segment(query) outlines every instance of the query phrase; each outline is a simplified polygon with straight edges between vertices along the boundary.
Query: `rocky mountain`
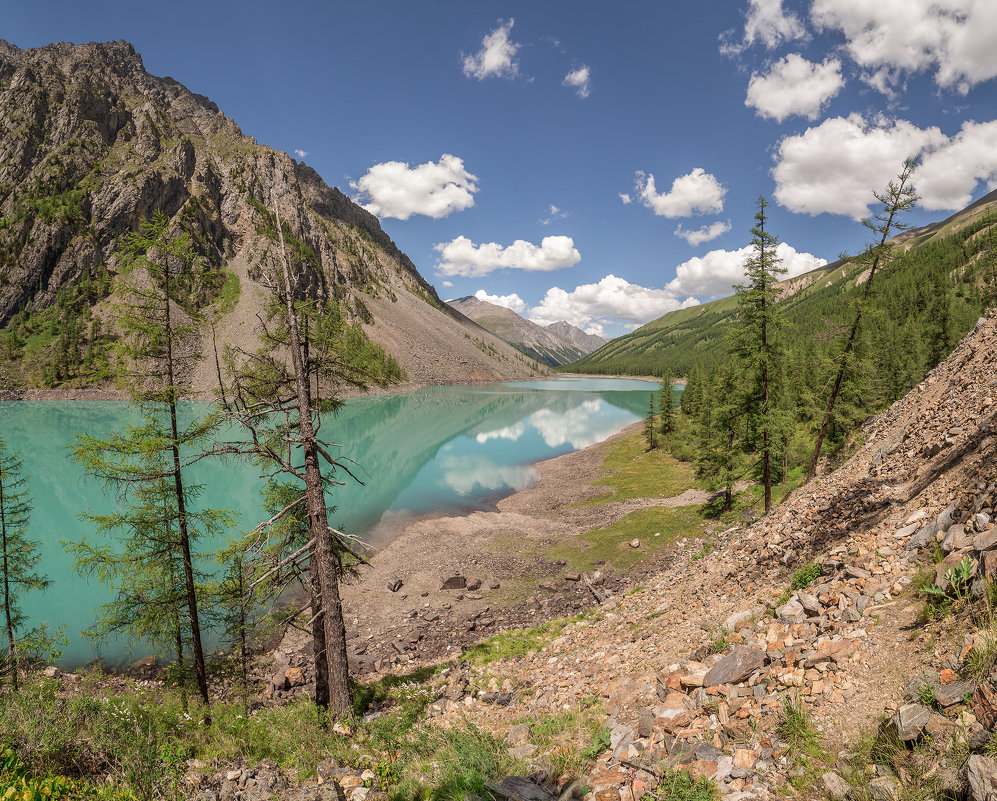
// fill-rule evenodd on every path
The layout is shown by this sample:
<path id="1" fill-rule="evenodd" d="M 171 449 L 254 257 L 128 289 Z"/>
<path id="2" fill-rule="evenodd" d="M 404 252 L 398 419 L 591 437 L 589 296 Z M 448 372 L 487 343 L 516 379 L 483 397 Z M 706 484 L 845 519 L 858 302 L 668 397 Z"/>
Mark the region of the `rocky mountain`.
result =
<path id="1" fill-rule="evenodd" d="M 127 42 L 62 44 L 23 50 L 0 40 L 0 328 L 0 374 L 7 386 L 78 386 L 88 381 L 78 362 L 95 360 L 113 333 L 113 315 L 101 311 L 116 292 L 115 244 L 147 216 L 159 211 L 171 219 L 171 230 L 189 232 L 204 265 L 192 303 L 213 312 L 219 342 L 249 342 L 265 291 L 258 283 L 261 261 L 268 257 L 269 240 L 264 234 L 271 212 L 278 210 L 291 246 L 308 264 L 302 292 L 338 301 L 350 320 L 396 359 L 411 384 L 523 378 L 536 373 L 536 367 L 505 343 L 446 306 L 416 268 L 382 230 L 377 219 L 323 180 L 312 168 L 247 136 L 210 101 L 170 78 L 150 76 L 133 47 Z M 194 373 L 194 390 L 211 384 L 211 360 L 205 359 L 204 369 Z"/>
<path id="2" fill-rule="evenodd" d="M 582 357 L 589 351 L 551 327 L 544 327 L 525 319 L 510 309 L 481 300 L 473 296 L 447 301 L 451 307 L 471 319 L 527 356 L 549 366 L 558 366 L 568 364 Z M 563 325 L 572 328 L 584 337 L 589 336 L 564 322 Z"/>
<path id="3" fill-rule="evenodd" d="M 609 340 L 603 337 L 596 335 L 587 333 L 581 329 L 563 320 L 545 326 L 549 330 L 566 338 L 582 349 L 585 353 L 589 353 L 606 344 Z"/>

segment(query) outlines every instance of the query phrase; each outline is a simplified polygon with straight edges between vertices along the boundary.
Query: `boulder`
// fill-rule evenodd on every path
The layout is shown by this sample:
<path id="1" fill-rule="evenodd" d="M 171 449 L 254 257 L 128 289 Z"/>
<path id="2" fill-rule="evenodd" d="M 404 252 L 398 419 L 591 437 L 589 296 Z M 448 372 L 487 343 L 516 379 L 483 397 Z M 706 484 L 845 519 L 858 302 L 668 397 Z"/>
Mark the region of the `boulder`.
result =
<path id="1" fill-rule="evenodd" d="M 966 766 L 967 776 L 970 787 L 970 801 L 990 801 L 997 796 L 997 759 L 974 755 L 969 758 Z"/>
<path id="2" fill-rule="evenodd" d="M 871 780 L 868 787 L 870 794 L 875 801 L 897 801 L 898 797 L 898 792 L 896 782 L 890 777 L 880 777 Z"/>
<path id="3" fill-rule="evenodd" d="M 465 576 L 460 575 L 456 575 L 448 578 L 442 583 L 441 590 L 447 590 L 466 589 L 467 584 Z"/>
<path id="4" fill-rule="evenodd" d="M 745 680 L 765 665 L 765 653 L 760 649 L 748 646 L 738 646 L 716 663 L 705 676 L 703 682 L 703 687 L 712 687 L 724 684 L 735 684 Z"/>

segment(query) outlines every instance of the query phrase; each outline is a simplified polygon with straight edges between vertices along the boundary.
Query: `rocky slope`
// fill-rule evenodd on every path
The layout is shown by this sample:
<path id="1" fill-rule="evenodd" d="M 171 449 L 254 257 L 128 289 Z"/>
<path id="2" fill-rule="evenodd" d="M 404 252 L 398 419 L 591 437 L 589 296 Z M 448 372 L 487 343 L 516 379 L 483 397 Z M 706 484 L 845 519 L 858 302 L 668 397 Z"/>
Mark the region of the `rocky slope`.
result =
<path id="1" fill-rule="evenodd" d="M 445 721 L 465 716 L 490 729 L 505 730 L 518 755 L 530 757 L 529 729 L 514 725 L 558 709 L 576 709 L 583 699 L 599 698 L 610 717 L 611 745 L 587 781 L 595 801 L 626 801 L 639 797 L 676 765 L 717 781 L 727 800 L 772 799 L 808 778 L 781 723 L 788 705 L 798 705 L 818 723 L 827 750 L 823 768 L 809 779 L 814 797 L 897 798 L 924 787 L 981 801 L 997 773 L 997 761 L 979 755 L 997 724 L 997 630 L 986 613 L 984 578 L 997 579 L 997 460 L 997 311 L 992 311 L 914 391 L 865 427 L 865 444 L 836 472 L 803 489 L 757 524 L 724 531 L 705 557 L 701 542 L 688 541 L 673 566 L 621 601 L 608 601 L 599 619 L 577 623 L 532 657 L 489 665 L 476 683 L 492 686 L 458 704 L 443 700 L 436 709 Z M 926 624 L 916 587 L 935 579 L 950 597 L 979 597 L 977 613 Z M 855 747 L 878 730 L 894 750 L 863 764 Z M 950 569 L 966 560 L 969 578 L 953 587 Z M 507 706 L 488 704 L 487 689 L 512 693 Z M 915 745 L 921 748 L 916 772 L 909 760 Z M 932 573 L 913 577 L 927 563 Z"/>
<path id="2" fill-rule="evenodd" d="M 593 334 L 589 334 L 564 320 L 547 325 L 546 329 L 562 336 L 570 340 L 580 348 L 587 354 L 597 349 L 608 342 L 606 338 Z"/>
<path id="3" fill-rule="evenodd" d="M 586 349 L 567 336 L 550 327 L 544 327 L 522 317 L 508 308 L 480 300 L 473 295 L 448 301 L 448 305 L 502 339 L 529 357 L 549 366 L 558 366 L 570 363 L 580 358 L 594 348 Z M 584 333 L 566 323 L 562 323 L 585 337 Z"/>
<path id="4" fill-rule="evenodd" d="M 31 336 L 39 332 L 24 325 L 62 298 L 85 316 L 114 289 L 104 270 L 114 273 L 114 245 L 145 216 L 159 211 L 171 218 L 173 231 L 189 231 L 203 260 L 201 306 L 217 301 L 222 285 L 241 286 L 237 302 L 215 308 L 221 340 L 245 343 L 264 292 L 257 282 L 262 261 L 269 258 L 266 214 L 278 208 L 296 250 L 309 262 L 302 289 L 315 296 L 335 297 L 368 335 L 396 358 L 412 383 L 442 383 L 527 377 L 536 370 L 506 344 L 450 309 L 382 230 L 377 219 L 321 179 L 313 169 L 248 137 L 208 99 L 193 93 L 173 79 L 150 76 L 132 46 L 125 42 L 52 45 L 24 51 L 0 40 L 0 329 L 14 325 Z M 53 324 L 20 355 L 58 344 L 60 326 Z M 11 371 L 7 381 L 37 385 L 52 383 L 51 376 Z M 6 342 L 8 352 L 19 347 L 15 330 Z M 195 383 L 209 382 L 209 366 Z"/>

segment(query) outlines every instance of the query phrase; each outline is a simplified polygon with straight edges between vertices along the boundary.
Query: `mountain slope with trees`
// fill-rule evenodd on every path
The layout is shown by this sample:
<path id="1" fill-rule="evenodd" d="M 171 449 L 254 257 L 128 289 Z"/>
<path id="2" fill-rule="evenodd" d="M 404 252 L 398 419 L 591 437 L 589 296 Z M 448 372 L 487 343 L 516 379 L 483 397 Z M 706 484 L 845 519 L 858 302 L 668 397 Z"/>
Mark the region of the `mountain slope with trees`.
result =
<path id="1" fill-rule="evenodd" d="M 890 243 L 904 257 L 879 279 L 882 283 L 873 300 L 896 326 L 921 328 L 929 338 L 933 337 L 924 280 L 943 289 L 947 313 L 937 324 L 959 326 L 946 334 L 949 348 L 969 329 L 997 290 L 997 192 L 993 192 L 944 221 L 900 233 Z M 725 347 L 725 332 L 737 313 L 734 295 L 668 313 L 628 334 L 618 337 L 572 366 L 573 371 L 597 374 L 657 374 L 666 369 L 686 377 L 695 364 L 710 365 L 722 360 Z M 779 282 L 779 299 L 790 327 L 787 338 L 795 339 L 826 324 L 840 323 L 849 316 L 842 301 L 858 294 L 867 268 L 846 257 L 813 271 Z"/>
<path id="2" fill-rule="evenodd" d="M 220 346 L 238 342 L 259 312 L 261 267 L 273 246 L 265 232 L 269 210 L 279 208 L 289 247 L 306 258 L 308 277 L 301 290 L 309 296 L 336 301 L 349 322 L 398 361 L 399 373 L 415 384 L 528 377 L 536 370 L 511 348 L 448 308 L 412 263 L 383 232 L 377 219 L 336 189 L 328 187 L 313 169 L 246 136 L 215 104 L 171 79 L 149 75 L 134 48 L 126 42 L 51 45 L 26 51 L 0 41 L 0 275 L 0 376 L 4 387 L 78 387 L 106 380 L 108 355 L 117 334 L 112 307 L 124 276 L 113 258 L 114 242 L 156 211 L 169 218 L 171 232 L 189 234 L 197 257 L 196 277 L 186 289 L 188 307 L 213 319 Z M 187 378 L 196 390 L 212 386 L 211 334 L 206 325 L 199 344 L 203 364 Z"/>

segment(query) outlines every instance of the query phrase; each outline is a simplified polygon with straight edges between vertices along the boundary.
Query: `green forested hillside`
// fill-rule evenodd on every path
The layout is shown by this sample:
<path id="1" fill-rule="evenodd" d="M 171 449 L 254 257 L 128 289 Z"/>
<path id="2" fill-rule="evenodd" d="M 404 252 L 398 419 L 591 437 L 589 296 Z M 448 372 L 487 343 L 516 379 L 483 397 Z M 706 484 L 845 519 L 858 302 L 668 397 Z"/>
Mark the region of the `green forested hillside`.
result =
<path id="1" fill-rule="evenodd" d="M 951 221 L 916 232 L 894 247 L 905 250 L 877 279 L 872 295 L 873 312 L 866 327 L 874 362 L 887 370 L 892 385 L 889 397 L 894 398 L 919 375 L 935 364 L 974 323 L 988 303 L 994 303 L 997 248 L 997 213 L 989 206 L 975 208 L 962 225 Z M 726 332 L 736 313 L 737 305 L 734 296 L 697 306 L 672 312 L 608 344 L 567 368 L 572 371 L 596 374 L 658 374 L 666 370 L 687 377 L 696 365 L 706 369 L 726 358 Z M 851 301 L 860 294 L 865 265 L 844 260 L 783 283 L 805 284 L 782 302 L 785 323 L 782 338 L 790 349 L 827 351 L 838 327 L 851 317 Z"/>

